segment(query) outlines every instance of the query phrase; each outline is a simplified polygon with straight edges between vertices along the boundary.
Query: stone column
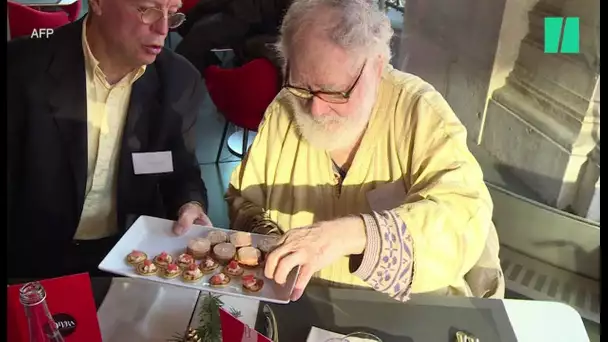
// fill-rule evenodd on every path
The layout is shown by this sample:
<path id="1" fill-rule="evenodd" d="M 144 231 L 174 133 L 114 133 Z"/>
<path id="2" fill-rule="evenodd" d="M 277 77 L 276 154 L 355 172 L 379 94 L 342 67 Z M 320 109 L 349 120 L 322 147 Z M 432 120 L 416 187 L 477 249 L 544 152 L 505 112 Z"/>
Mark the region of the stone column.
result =
<path id="1" fill-rule="evenodd" d="M 599 128 L 600 124 L 599 105 L 599 0 L 544 0 L 537 3 L 529 14 L 529 31 L 521 44 L 517 60 L 504 85 L 494 92 L 488 104 L 480 145 L 498 159 L 508 171 L 513 173 L 534 190 L 550 204 L 560 209 L 572 210 L 585 218 L 591 213 L 589 206 L 593 201 L 596 185 L 598 189 L 595 203 L 599 201 Z M 549 16 L 580 17 L 581 54 L 545 54 L 543 50 L 544 40 L 544 18 Z"/>
<path id="2" fill-rule="evenodd" d="M 447 100 L 468 130 L 470 141 L 477 141 L 482 127 L 483 117 L 490 88 L 489 89 L 505 6 L 508 1 L 524 1 L 522 0 L 406 0 L 404 8 L 404 27 L 401 36 L 401 41 L 393 63 L 396 68 L 420 76 L 435 87 Z"/>

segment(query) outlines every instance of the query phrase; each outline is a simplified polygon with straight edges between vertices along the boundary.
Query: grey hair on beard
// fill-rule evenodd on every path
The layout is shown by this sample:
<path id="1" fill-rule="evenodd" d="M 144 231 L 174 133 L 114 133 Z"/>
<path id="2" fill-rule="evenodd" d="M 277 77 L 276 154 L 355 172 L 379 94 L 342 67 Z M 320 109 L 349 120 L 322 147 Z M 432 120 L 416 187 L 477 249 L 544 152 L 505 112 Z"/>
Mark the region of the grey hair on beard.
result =
<path id="1" fill-rule="evenodd" d="M 281 27 L 279 40 L 276 45 L 277 52 L 284 62 L 289 59 L 289 53 L 294 48 L 302 30 L 309 30 L 313 24 L 317 28 L 320 24 L 324 28 L 325 38 L 347 51 L 362 55 L 379 54 L 388 62 L 391 56 L 390 42 L 393 32 L 389 18 L 378 7 L 375 0 L 294 0 L 285 15 Z M 317 22 L 320 16 L 315 14 L 331 12 L 324 22 Z"/>

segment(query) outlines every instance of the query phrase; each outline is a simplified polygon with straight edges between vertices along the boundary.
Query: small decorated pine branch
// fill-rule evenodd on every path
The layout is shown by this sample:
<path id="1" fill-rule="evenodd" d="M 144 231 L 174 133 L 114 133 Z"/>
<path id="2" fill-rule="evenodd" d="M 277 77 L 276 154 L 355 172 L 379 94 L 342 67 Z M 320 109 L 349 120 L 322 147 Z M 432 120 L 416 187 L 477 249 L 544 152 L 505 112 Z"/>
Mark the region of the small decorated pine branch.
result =
<path id="1" fill-rule="evenodd" d="M 200 304 L 199 317 L 199 326 L 196 328 L 192 328 L 183 333 L 177 333 L 167 342 L 221 342 L 221 326 L 219 309 L 223 307 L 224 304 L 219 295 L 214 295 L 208 292 L 204 297 Z M 231 314 L 237 318 L 241 316 L 240 311 L 230 307 L 229 310 Z"/>

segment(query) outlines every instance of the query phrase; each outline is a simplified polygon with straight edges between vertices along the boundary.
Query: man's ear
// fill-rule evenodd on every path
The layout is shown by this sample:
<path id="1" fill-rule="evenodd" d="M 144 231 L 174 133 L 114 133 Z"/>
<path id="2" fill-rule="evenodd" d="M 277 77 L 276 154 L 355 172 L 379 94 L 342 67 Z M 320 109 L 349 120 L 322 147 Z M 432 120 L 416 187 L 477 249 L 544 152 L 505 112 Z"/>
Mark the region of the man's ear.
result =
<path id="1" fill-rule="evenodd" d="M 98 16 L 102 14 L 102 4 L 103 0 L 89 0 L 89 11 L 92 11 L 95 15 L 99 15 Z"/>

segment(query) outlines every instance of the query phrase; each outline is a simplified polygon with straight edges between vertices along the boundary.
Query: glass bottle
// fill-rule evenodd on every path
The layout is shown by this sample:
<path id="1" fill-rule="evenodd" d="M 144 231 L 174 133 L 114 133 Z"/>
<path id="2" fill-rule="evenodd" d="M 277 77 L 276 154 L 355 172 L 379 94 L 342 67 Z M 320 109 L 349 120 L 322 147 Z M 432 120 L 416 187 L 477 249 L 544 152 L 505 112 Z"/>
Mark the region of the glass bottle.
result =
<path id="1" fill-rule="evenodd" d="M 326 342 L 352 342 L 356 341 L 377 342 L 382 342 L 382 340 L 378 337 L 372 334 L 363 332 L 355 332 L 347 335 L 343 337 L 333 338 L 323 341 Z"/>
<path id="2" fill-rule="evenodd" d="M 65 342 L 56 324 L 49 311 L 46 301 L 46 293 L 40 282 L 31 282 L 24 285 L 20 288 L 20 301 L 24 308 L 28 323 L 29 339 L 30 342 Z"/>

